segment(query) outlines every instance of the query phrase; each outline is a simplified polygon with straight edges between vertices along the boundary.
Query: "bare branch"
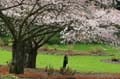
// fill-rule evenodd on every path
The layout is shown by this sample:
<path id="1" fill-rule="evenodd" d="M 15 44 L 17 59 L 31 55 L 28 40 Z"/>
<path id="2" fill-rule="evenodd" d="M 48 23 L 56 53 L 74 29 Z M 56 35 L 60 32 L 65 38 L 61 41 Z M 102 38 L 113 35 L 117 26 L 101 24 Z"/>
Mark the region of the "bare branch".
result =
<path id="1" fill-rule="evenodd" d="M 0 11 L 8 10 L 14 8 L 22 5 L 24 1 L 24 0 L 21 1 L 21 2 L 15 5 L 9 7 L 3 8 L 0 9 Z"/>

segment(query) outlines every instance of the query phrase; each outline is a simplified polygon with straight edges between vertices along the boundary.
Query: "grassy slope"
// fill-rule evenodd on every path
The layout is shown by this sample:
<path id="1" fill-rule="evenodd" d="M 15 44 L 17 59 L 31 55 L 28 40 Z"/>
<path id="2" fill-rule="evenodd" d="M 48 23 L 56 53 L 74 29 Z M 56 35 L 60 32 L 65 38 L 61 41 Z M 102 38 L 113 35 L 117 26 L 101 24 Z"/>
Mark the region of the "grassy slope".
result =
<path id="1" fill-rule="evenodd" d="M 112 58 L 112 56 L 69 56 L 69 62 L 68 66 L 71 68 L 80 72 L 85 72 L 87 73 L 92 72 L 96 72 L 98 73 L 103 72 L 116 73 L 120 73 L 120 64 L 114 64 L 101 62 L 101 60 L 106 59 Z M 85 51 L 89 51 L 96 48 L 101 48 L 106 50 L 103 50 L 103 51 L 111 53 L 117 55 L 114 57 L 120 57 L 120 56 L 117 50 L 115 50 L 117 49 L 109 46 L 103 45 L 95 45 L 89 44 L 91 45 L 84 45 L 86 44 L 82 45 L 81 44 L 79 45 L 71 46 L 59 45 L 61 46 L 52 45 L 54 46 L 50 45 L 46 47 L 51 48 L 55 48 L 63 50 L 70 49 L 74 50 L 74 51 L 78 50 L 82 51 L 80 50 Z M 50 65 L 54 67 L 54 68 L 58 68 L 62 67 L 63 56 L 62 55 L 56 56 L 58 55 L 43 55 L 39 54 L 37 58 L 37 67 L 38 67 L 42 68 Z M 0 50 L 0 64 L 6 64 L 6 61 L 10 61 L 11 57 L 11 55 L 8 51 L 2 50 Z"/>

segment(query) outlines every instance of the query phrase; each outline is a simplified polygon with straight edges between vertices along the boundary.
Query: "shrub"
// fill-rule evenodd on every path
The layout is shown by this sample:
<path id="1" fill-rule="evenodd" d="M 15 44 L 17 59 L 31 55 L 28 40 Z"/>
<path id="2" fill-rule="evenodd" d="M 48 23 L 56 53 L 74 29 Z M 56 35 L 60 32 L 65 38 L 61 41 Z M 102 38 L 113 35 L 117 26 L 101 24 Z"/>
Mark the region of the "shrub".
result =
<path id="1" fill-rule="evenodd" d="M 55 71 L 55 69 L 51 66 L 50 65 L 45 67 L 45 73 L 46 71 L 48 75 L 50 75 L 54 73 Z"/>
<path id="2" fill-rule="evenodd" d="M 2 46 L 7 45 L 11 45 L 12 41 L 10 37 L 0 37 L 0 45 Z"/>
<path id="3" fill-rule="evenodd" d="M 91 54 L 101 55 L 103 53 L 103 49 L 101 48 L 95 48 L 89 51 Z"/>
<path id="4" fill-rule="evenodd" d="M 0 37 L 0 46 L 4 46 L 4 42 Z"/>
<path id="5" fill-rule="evenodd" d="M 111 60 L 115 62 L 118 62 L 120 60 L 118 58 L 114 57 L 113 56 Z"/>
<path id="6" fill-rule="evenodd" d="M 60 39 L 59 34 L 58 32 L 56 35 L 51 38 L 48 42 L 48 44 L 59 44 L 60 43 Z"/>
<path id="7" fill-rule="evenodd" d="M 65 68 L 67 69 L 61 68 L 60 69 L 60 73 L 64 75 L 73 75 L 77 72 L 74 70 L 73 70 L 69 67 Z"/>
<path id="8" fill-rule="evenodd" d="M 11 41 L 10 37 L 3 37 L 2 40 L 3 38 L 4 45 L 10 45 L 8 44 L 12 42 Z"/>

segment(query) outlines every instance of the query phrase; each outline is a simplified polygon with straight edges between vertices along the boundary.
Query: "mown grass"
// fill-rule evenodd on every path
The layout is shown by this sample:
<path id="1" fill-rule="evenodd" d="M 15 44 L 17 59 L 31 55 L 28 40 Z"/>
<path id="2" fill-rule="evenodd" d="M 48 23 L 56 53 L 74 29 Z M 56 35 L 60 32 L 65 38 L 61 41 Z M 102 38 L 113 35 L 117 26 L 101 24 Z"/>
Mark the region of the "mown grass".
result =
<path id="1" fill-rule="evenodd" d="M 74 70 L 78 71 L 82 73 L 84 72 L 85 73 L 120 73 L 120 64 L 114 64 L 102 62 L 102 60 L 106 59 L 110 59 L 113 57 L 109 56 L 69 56 L 69 62 L 68 66 Z M 60 69 L 58 68 L 62 67 L 62 64 L 63 56 L 47 55 L 38 55 L 37 62 L 37 67 L 41 67 L 42 68 L 46 66 L 50 66 L 49 65 L 54 67 L 55 68 Z"/>
<path id="2" fill-rule="evenodd" d="M 3 65 L 8 64 L 6 63 L 11 61 L 11 55 L 10 51 L 8 51 L 0 49 L 0 65 Z"/>
<path id="3" fill-rule="evenodd" d="M 120 55 L 118 50 L 117 49 L 117 48 L 105 45 L 99 45 L 101 44 L 97 45 L 87 45 L 83 44 L 85 45 L 76 45 L 72 46 L 68 47 L 70 46 L 61 45 L 57 45 L 57 49 L 66 50 L 71 49 L 69 50 L 80 51 L 89 51 L 97 48 L 104 49 L 103 51 L 114 55 L 115 56 L 69 56 L 69 62 L 68 66 L 74 70 L 75 70 L 82 73 L 120 73 L 120 64 L 106 63 L 101 61 L 107 59 L 111 59 L 113 57 L 120 58 Z M 62 67 L 63 59 L 63 55 L 48 55 L 38 54 L 37 59 L 37 67 L 39 68 L 43 68 L 47 66 L 52 66 L 53 68 L 60 69 L 58 68 Z M 11 60 L 11 53 L 8 51 L 4 50 L 0 50 L 0 64 L 6 64 L 6 62 Z M 54 46 L 56 47 L 56 45 L 51 45 L 49 45 L 48 48 L 54 48 Z"/>

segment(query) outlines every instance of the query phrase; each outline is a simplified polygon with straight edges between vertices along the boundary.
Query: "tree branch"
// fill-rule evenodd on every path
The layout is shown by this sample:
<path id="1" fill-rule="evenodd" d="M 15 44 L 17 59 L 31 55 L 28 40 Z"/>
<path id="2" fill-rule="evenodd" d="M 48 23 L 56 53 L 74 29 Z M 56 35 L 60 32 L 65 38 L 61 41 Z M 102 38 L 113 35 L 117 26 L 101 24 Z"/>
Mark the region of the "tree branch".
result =
<path id="1" fill-rule="evenodd" d="M 9 21 L 8 17 L 6 17 L 0 10 L 0 17 L 5 23 L 7 28 L 8 28 L 12 35 L 15 40 L 16 38 L 16 32 L 14 27 L 12 26 L 14 26 L 10 20 Z"/>
<path id="2" fill-rule="evenodd" d="M 8 10 L 15 7 L 21 6 L 23 4 L 24 0 L 22 0 L 20 3 L 12 6 L 0 9 L 0 11 Z"/>

